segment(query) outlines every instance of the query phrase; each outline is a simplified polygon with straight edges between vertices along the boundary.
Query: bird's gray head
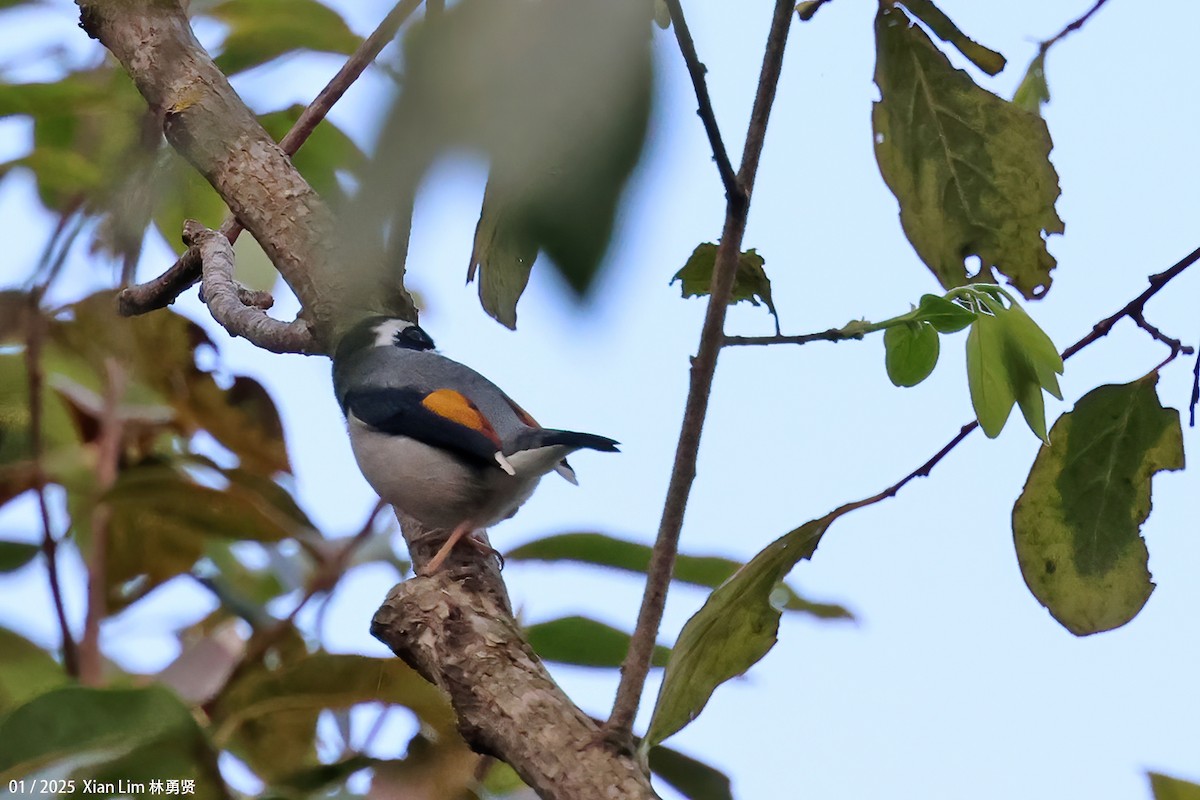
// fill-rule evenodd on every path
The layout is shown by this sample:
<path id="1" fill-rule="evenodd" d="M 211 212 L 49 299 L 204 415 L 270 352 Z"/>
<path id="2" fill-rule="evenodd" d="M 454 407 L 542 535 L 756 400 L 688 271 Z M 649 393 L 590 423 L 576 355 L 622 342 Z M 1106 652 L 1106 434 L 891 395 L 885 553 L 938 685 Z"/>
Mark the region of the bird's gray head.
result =
<path id="1" fill-rule="evenodd" d="M 373 316 L 360 321 L 343 336 L 339 342 L 335 356 L 335 361 L 342 360 L 357 352 L 375 347 L 395 347 L 412 350 L 431 350 L 435 346 L 430 336 L 416 324 L 399 318 L 380 316 Z"/>

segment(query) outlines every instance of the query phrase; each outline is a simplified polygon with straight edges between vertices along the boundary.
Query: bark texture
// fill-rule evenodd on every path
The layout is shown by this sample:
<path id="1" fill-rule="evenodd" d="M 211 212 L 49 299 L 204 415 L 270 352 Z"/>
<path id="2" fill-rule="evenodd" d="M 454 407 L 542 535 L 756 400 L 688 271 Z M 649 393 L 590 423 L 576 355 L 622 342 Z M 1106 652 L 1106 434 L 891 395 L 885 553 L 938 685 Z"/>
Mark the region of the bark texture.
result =
<path id="1" fill-rule="evenodd" d="M 185 13 L 176 0 L 77 0 L 81 13 L 81 28 L 106 46 L 121 63 L 159 120 L 168 142 L 210 182 L 243 225 L 256 238 L 298 298 L 322 348 L 329 349 L 340 321 L 365 313 L 393 313 L 405 307 L 398 299 L 403 289 L 381 292 L 378 283 L 337 268 L 338 240 L 334 216 L 236 93 L 194 36 Z"/>
<path id="2" fill-rule="evenodd" d="M 373 619 L 371 631 L 407 663 L 451 696 L 458 718 L 458 729 L 473 750 L 505 760 L 541 797 L 550 800 L 640 800 L 656 797 L 633 755 L 613 753 L 597 723 L 577 708 L 554 682 L 526 642 L 504 603 L 494 592 L 473 590 L 477 575 L 464 583 L 448 568 L 430 577 L 417 577 L 395 587 Z"/>

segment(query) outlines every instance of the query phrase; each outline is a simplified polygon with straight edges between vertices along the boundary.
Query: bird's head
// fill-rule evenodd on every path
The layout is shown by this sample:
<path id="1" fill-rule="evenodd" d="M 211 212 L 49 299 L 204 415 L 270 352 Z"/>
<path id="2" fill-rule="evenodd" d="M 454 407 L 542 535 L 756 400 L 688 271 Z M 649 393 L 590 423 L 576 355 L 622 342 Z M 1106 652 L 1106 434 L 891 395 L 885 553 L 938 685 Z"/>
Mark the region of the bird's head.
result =
<path id="1" fill-rule="evenodd" d="M 362 320 L 349 330 L 339 341 L 335 355 L 335 361 L 343 361 L 353 354 L 375 347 L 395 347 L 411 350 L 432 350 L 435 346 L 430 336 L 419 325 L 400 318 L 381 316 L 372 316 Z"/>

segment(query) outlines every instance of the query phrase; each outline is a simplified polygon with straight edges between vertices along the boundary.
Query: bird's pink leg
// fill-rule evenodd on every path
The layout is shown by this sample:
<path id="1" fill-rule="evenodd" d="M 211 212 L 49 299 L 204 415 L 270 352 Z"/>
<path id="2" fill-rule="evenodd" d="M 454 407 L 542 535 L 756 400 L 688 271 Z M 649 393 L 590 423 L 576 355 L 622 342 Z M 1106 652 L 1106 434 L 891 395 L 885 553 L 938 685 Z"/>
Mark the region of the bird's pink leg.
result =
<path id="1" fill-rule="evenodd" d="M 428 563 L 418 571 L 420 575 L 428 576 L 437 572 L 459 540 L 475 531 L 475 524 L 469 520 L 462 523 L 455 528 L 442 546 Z"/>

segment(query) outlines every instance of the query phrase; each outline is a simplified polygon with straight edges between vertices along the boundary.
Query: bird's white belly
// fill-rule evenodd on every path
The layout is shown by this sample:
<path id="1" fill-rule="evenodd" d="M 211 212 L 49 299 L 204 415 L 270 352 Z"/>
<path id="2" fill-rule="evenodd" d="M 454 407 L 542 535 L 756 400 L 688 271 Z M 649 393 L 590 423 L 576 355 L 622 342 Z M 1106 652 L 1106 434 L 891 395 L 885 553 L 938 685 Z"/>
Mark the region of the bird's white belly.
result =
<path id="1" fill-rule="evenodd" d="M 408 437 L 388 435 L 371 429 L 352 416 L 348 424 L 352 448 L 360 469 L 367 481 L 383 500 L 430 528 L 449 529 L 469 519 L 476 527 L 484 528 L 510 516 L 531 496 L 541 475 L 511 476 L 499 469 L 479 468 L 465 464 L 446 452 Z"/>

